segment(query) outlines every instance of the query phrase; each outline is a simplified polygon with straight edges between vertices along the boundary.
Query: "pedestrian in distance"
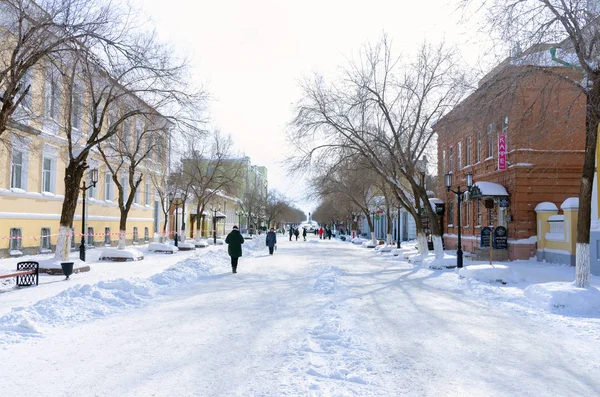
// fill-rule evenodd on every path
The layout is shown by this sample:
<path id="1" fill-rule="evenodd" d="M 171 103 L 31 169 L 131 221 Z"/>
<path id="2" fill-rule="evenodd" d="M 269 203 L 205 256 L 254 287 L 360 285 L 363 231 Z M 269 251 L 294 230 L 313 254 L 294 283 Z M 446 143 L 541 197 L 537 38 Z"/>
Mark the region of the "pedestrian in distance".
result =
<path id="1" fill-rule="evenodd" d="M 224 243 L 228 244 L 228 253 L 231 258 L 232 273 L 237 273 L 238 260 L 242 255 L 242 244 L 244 243 L 244 239 L 239 230 L 237 226 L 233 226 L 232 230 L 227 236 Z"/>
<path id="2" fill-rule="evenodd" d="M 302 234 L 304 241 L 306 241 L 307 231 L 305 227 L 304 226 Z"/>
<path id="3" fill-rule="evenodd" d="M 268 247 L 270 256 L 271 255 L 273 255 L 274 249 L 277 241 L 276 240 L 276 234 L 274 230 L 274 228 L 271 228 L 269 232 L 267 233 L 266 238 L 266 246 Z"/>
<path id="4" fill-rule="evenodd" d="M 296 241 L 298 240 L 299 234 L 300 234 L 298 229 L 295 229 L 294 233 Z"/>
<path id="5" fill-rule="evenodd" d="M 327 230 L 327 236 L 330 241 L 332 236 L 332 231 L 329 227 Z"/>
<path id="6" fill-rule="evenodd" d="M 324 232 L 322 227 L 320 227 L 318 232 L 319 236 L 319 239 L 323 239 L 323 234 Z"/>
<path id="7" fill-rule="evenodd" d="M 292 241 L 293 231 L 293 227 L 290 226 L 289 231 L 289 241 Z"/>

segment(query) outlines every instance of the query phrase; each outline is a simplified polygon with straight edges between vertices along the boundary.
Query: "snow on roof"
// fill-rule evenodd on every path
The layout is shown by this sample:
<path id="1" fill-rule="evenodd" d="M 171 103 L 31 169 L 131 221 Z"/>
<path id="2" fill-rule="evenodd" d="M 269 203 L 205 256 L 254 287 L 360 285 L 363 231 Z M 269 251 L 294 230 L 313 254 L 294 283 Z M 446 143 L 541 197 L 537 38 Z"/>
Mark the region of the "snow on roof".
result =
<path id="1" fill-rule="evenodd" d="M 541 202 L 535 207 L 534 211 L 539 212 L 544 212 L 548 211 L 549 212 L 558 211 L 558 208 L 554 203 L 550 202 Z"/>
<path id="2" fill-rule="evenodd" d="M 503 185 L 491 182 L 479 181 L 474 183 L 474 186 L 476 186 L 480 189 L 482 196 L 510 196 Z"/>
<path id="3" fill-rule="evenodd" d="M 562 202 L 561 209 L 565 210 L 572 209 L 578 209 L 579 207 L 579 198 L 573 197 L 566 199 L 563 203 Z"/>

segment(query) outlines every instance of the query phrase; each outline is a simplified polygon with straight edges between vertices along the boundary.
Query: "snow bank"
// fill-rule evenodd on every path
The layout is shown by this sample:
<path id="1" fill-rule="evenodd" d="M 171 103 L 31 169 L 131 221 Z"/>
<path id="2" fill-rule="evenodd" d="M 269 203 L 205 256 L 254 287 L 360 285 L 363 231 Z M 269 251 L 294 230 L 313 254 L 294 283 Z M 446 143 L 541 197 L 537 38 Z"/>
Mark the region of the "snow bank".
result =
<path id="1" fill-rule="evenodd" d="M 579 313 L 600 313 L 600 290 L 594 287 L 578 288 L 573 283 L 559 282 L 548 282 L 550 283 L 532 284 L 525 288 L 524 293 L 527 298 L 540 307 L 546 310 L 552 311 L 558 309 L 566 309 L 570 311 L 576 310 Z"/>
<path id="2" fill-rule="evenodd" d="M 481 264 L 477 265 L 469 265 L 458 270 L 459 275 L 462 277 L 475 279 L 479 281 L 492 283 L 493 282 L 500 282 L 504 283 L 511 282 L 516 282 L 520 281 L 518 275 L 514 272 L 512 268 L 506 265 L 499 264 L 495 264 L 491 266 L 488 264 Z"/>
<path id="3" fill-rule="evenodd" d="M 41 300 L 31 306 L 14 308 L 10 313 L 0 318 L 0 345 L 15 343 L 27 338 L 41 337 L 45 330 L 61 326 L 79 324 L 118 313 L 126 309 L 145 305 L 157 297 L 178 290 L 184 285 L 193 283 L 209 275 L 222 273 L 229 262 L 228 256 L 223 250 L 207 252 L 203 257 L 190 257 L 177 263 L 172 267 L 147 279 L 133 278 L 104 281 L 91 285 L 76 285 L 55 296 Z"/>
<path id="4" fill-rule="evenodd" d="M 121 250 L 114 248 L 103 248 L 100 255 L 100 260 L 113 259 L 128 261 L 136 261 L 144 259 L 144 255 L 140 250 L 133 248 L 128 248 Z"/>

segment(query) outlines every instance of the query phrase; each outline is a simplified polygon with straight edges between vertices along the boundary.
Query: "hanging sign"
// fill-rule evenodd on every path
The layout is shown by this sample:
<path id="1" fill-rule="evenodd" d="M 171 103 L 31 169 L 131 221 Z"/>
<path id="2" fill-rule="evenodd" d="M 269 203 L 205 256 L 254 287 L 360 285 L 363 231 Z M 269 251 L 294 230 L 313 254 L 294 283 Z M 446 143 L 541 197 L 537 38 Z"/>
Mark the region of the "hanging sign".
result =
<path id="1" fill-rule="evenodd" d="M 506 161 L 506 136 L 504 133 L 500 133 L 498 137 L 498 169 L 501 170 L 506 170 L 507 166 Z"/>

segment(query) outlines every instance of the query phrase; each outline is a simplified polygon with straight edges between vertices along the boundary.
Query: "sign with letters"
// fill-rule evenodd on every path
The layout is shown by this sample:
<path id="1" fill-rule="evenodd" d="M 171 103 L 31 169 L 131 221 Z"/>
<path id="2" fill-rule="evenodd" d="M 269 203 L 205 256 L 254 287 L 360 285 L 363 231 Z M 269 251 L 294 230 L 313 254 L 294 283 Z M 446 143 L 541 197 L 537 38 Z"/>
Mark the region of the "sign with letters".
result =
<path id="1" fill-rule="evenodd" d="M 484 227 L 481 229 L 480 240 L 480 246 L 483 247 L 489 247 L 492 239 L 492 229 L 489 227 Z"/>
<path id="2" fill-rule="evenodd" d="M 506 158 L 507 152 L 506 138 L 506 134 L 502 133 L 498 135 L 498 169 L 501 170 L 506 170 L 507 168 Z"/>
<path id="3" fill-rule="evenodd" d="M 493 248 L 496 249 L 508 249 L 507 238 L 507 232 L 506 228 L 502 226 L 499 226 L 494 229 L 493 234 Z"/>

